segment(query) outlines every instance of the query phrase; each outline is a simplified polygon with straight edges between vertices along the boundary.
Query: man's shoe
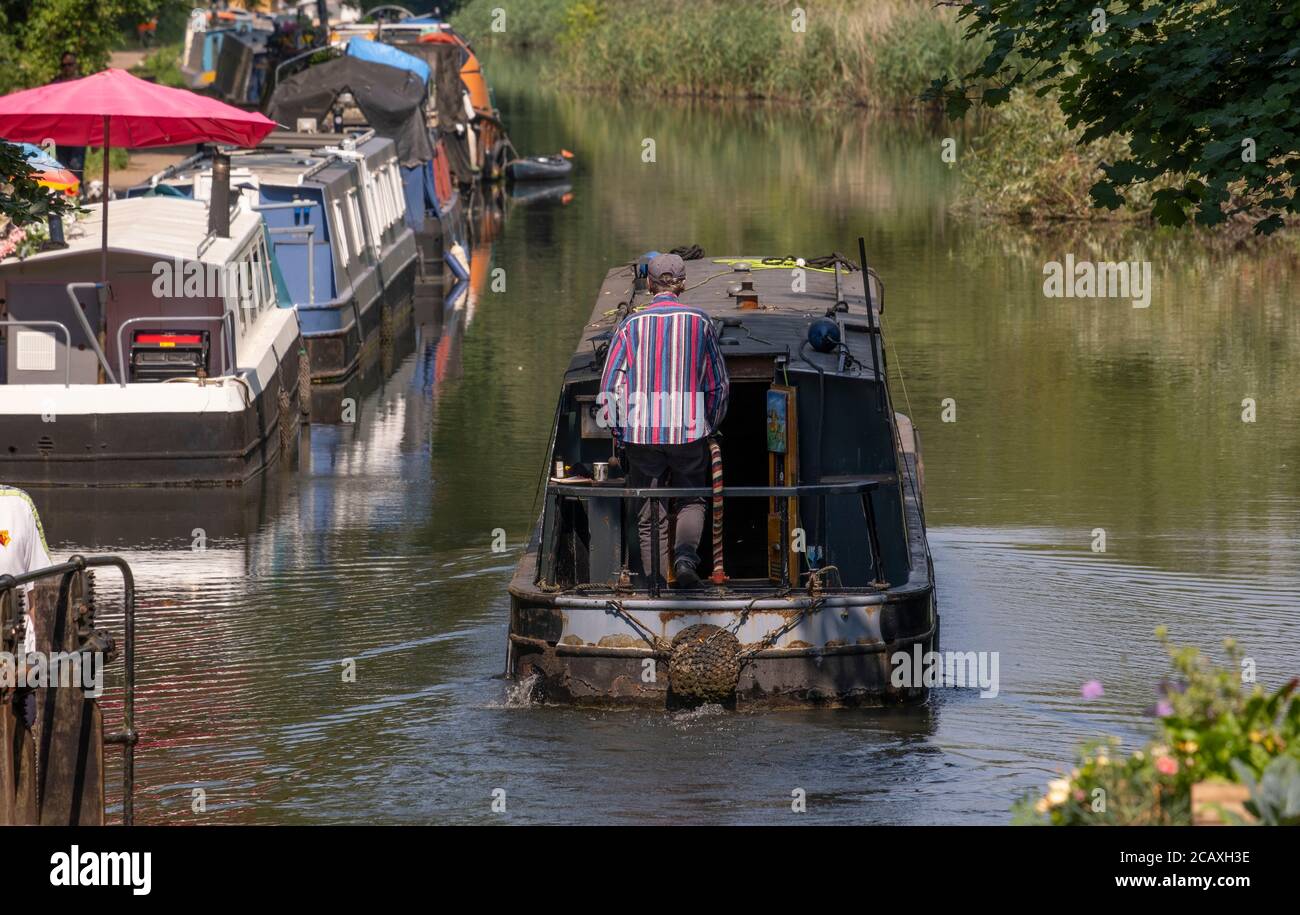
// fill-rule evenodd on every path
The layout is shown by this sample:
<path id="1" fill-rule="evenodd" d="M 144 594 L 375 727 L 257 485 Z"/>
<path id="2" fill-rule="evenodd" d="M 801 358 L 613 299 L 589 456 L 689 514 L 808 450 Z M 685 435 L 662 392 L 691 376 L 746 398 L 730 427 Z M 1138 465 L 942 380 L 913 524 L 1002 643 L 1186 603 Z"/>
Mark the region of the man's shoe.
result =
<path id="1" fill-rule="evenodd" d="M 676 588 L 696 588 L 700 582 L 694 563 L 684 559 L 674 563 L 675 583 Z"/>

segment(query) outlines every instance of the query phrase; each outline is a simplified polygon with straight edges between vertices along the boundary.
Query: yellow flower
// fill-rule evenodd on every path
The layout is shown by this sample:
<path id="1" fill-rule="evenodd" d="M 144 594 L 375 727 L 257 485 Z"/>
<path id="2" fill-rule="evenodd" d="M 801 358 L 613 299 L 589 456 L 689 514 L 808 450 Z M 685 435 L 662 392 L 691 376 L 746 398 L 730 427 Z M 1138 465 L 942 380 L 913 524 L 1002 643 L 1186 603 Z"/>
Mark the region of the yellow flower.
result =
<path id="1" fill-rule="evenodd" d="M 1249 740 L 1253 743 L 1259 743 L 1263 738 L 1263 734 L 1257 730 L 1253 730 L 1248 734 Z"/>
<path id="2" fill-rule="evenodd" d="M 1054 807 L 1065 803 L 1069 796 L 1069 781 L 1066 779 L 1057 779 L 1048 783 L 1048 793 L 1046 799 L 1049 806 Z"/>
<path id="3" fill-rule="evenodd" d="M 1193 754 L 1197 752 L 1198 746 L 1197 742 L 1193 740 L 1188 740 L 1182 744 L 1181 749 L 1188 754 Z"/>
<path id="4" fill-rule="evenodd" d="M 1039 799 L 1034 806 L 1036 812 L 1041 815 L 1047 814 L 1049 807 L 1047 798 L 1044 797 Z"/>

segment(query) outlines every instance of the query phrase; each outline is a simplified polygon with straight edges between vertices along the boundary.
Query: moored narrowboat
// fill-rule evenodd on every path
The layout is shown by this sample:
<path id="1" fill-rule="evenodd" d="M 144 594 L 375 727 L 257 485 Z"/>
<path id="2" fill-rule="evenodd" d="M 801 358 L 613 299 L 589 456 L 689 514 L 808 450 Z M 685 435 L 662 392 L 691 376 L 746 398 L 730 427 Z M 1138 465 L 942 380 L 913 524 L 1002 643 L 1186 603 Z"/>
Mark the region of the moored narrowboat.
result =
<path id="1" fill-rule="evenodd" d="M 576 704 L 669 706 L 713 702 L 738 708 L 891 704 L 925 699 L 925 684 L 895 677 L 894 656 L 936 647 L 939 623 L 924 517 L 919 436 L 908 419 L 892 409 L 881 330 L 882 288 L 875 275 L 838 256 L 806 264 L 765 257 L 688 260 L 682 304 L 701 310 L 712 320 L 729 377 L 729 405 L 717 431 L 711 487 L 633 488 L 619 473 L 614 439 L 601 416 L 600 385 L 607 350 L 619 323 L 650 304 L 637 264 L 610 270 L 564 378 L 547 463 L 544 507 L 512 580 L 506 675 L 541 701 Z M 645 550 L 654 568 L 643 568 L 636 516 L 651 491 L 669 498 L 707 499 L 698 585 L 679 587 L 673 569 L 660 569 L 658 546 Z"/>
<path id="2" fill-rule="evenodd" d="M 277 69 L 276 86 L 268 102 L 268 115 L 281 123 L 337 130 L 370 129 L 395 141 L 406 200 L 406 221 L 415 233 L 420 256 L 421 280 L 441 284 L 444 257 L 457 243 L 464 247 L 463 211 L 444 139 L 436 133 L 436 101 L 438 88 L 429 62 L 393 46 L 354 36 L 346 45 L 313 51 L 290 60 Z"/>
<path id="3" fill-rule="evenodd" d="M 105 261 L 100 260 L 103 205 L 90 206 L 88 219 L 65 226 L 65 245 L 0 262 L 0 327 L 6 338 L 0 354 L 0 479 L 13 484 L 91 486 L 244 483 L 291 453 L 296 446 L 305 363 L 297 315 L 276 284 L 273 250 L 260 215 L 241 202 L 215 212 L 203 201 L 154 196 L 112 202 L 112 235 Z M 106 262 L 107 283 L 100 280 Z"/>
<path id="4" fill-rule="evenodd" d="M 229 185 L 264 220 L 286 294 L 299 313 L 313 385 L 340 385 L 356 372 L 365 351 L 378 345 L 384 327 L 390 327 L 411 309 L 418 257 L 413 232 L 405 222 L 405 201 L 394 141 L 365 132 L 358 135 L 273 133 L 255 150 L 229 153 Z M 132 190 L 133 195 L 166 193 L 206 200 L 212 186 L 214 158 L 204 154 L 154 176 L 147 185 Z"/>

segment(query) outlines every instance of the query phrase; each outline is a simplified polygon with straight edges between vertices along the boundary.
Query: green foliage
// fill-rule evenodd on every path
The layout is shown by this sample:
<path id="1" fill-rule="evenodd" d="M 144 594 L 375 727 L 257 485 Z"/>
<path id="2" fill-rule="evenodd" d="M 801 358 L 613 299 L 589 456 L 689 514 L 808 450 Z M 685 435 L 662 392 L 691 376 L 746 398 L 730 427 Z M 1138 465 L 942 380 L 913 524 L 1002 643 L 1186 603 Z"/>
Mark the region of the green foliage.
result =
<path id="1" fill-rule="evenodd" d="M 35 3 L 12 0 L 0 0 L 0 94 L 47 83 L 57 76 L 61 54 L 69 50 L 77 55 L 81 73 L 86 76 L 107 66 L 111 50 L 121 41 L 121 25 L 126 22 L 132 23 L 152 15 L 163 0 L 41 0 Z"/>
<path id="2" fill-rule="evenodd" d="M 1294 756 L 1279 756 L 1269 763 L 1258 780 L 1246 766 L 1237 764 L 1242 783 L 1250 789 L 1250 800 L 1245 803 L 1246 810 L 1262 825 L 1300 826 L 1300 759 Z"/>
<path id="3" fill-rule="evenodd" d="M 1167 0 L 1104 6 L 1104 22 L 1094 0 L 1066 0 L 1046 5 L 1036 0 L 966 0 L 959 13 L 970 37 L 988 40 L 990 49 L 979 65 L 934 81 L 929 95 L 947 100 L 949 115 L 961 116 L 976 99 L 991 107 L 1005 103 L 1016 88 L 1054 94 L 1070 128 L 1081 128 L 1080 142 L 1120 137 L 1126 146 L 1106 164 L 1092 194 L 1094 206 L 1117 207 L 1136 190 L 1163 178 L 1167 185 L 1149 194 L 1150 213 L 1161 224 L 1181 226 L 1192 216 L 1201 225 L 1214 226 L 1237 214 L 1250 214 L 1257 232 L 1270 233 L 1282 225 L 1285 216 L 1300 211 L 1300 178 L 1293 169 L 1300 124 L 1300 72 L 1295 35 L 1300 16 L 1293 0 L 1221 0 L 1212 4 Z"/>
<path id="4" fill-rule="evenodd" d="M 987 44 L 981 40 L 966 40 L 964 30 L 954 17 L 937 14 L 931 7 L 918 7 L 906 11 L 892 19 L 875 54 L 875 78 L 893 96 L 921 97 L 936 75 L 945 72 L 965 72 L 974 68 L 987 54 Z"/>
<path id="5" fill-rule="evenodd" d="M 0 140 L 0 216 L 18 226 L 24 226 L 44 220 L 53 213 L 66 213 L 74 208 L 66 197 L 40 185 L 33 177 L 34 171 L 19 146 Z"/>
<path id="6" fill-rule="evenodd" d="M 1116 214 L 1091 208 L 1089 190 L 1101 175 L 1100 164 L 1123 145 L 1119 140 L 1108 139 L 1079 143 L 1080 130 L 1067 127 L 1064 116 L 1052 100 L 1017 91 L 1009 104 L 1000 106 L 990 112 L 983 129 L 971 139 L 968 148 L 960 156 L 961 181 L 955 207 L 989 216 L 1029 223 L 1037 223 L 1076 218 L 1131 218 L 1139 214 L 1133 207 Z"/>
<path id="7" fill-rule="evenodd" d="M 1155 709 L 1160 720 L 1160 737 L 1127 757 L 1117 756 L 1118 740 L 1092 745 L 1082 750 L 1077 767 L 1068 775 L 1049 784 L 1046 795 L 1022 798 L 1013 808 L 1014 821 L 1021 824 L 1080 825 L 1188 825 L 1191 821 L 1190 799 L 1192 784 L 1214 780 L 1244 783 L 1252 787 L 1252 801 L 1246 807 L 1264 823 L 1300 819 L 1300 703 L 1294 693 L 1300 680 L 1292 680 L 1271 693 L 1256 684 L 1248 690 L 1243 686 L 1243 653 L 1233 639 L 1224 643 L 1226 662 L 1220 665 L 1207 660 L 1196 648 L 1171 646 L 1163 627 L 1156 634 L 1169 655 L 1172 678 L 1161 685 L 1162 698 Z"/>
<path id="8" fill-rule="evenodd" d="M 497 0 L 471 0 L 449 18 L 456 31 L 469 37 L 474 43 L 488 45 L 498 43 L 517 48 L 550 47 L 557 43 L 566 26 L 566 20 L 571 8 L 594 7 L 598 5 L 597 0 L 589 0 L 572 4 L 567 0 L 532 0 L 528 2 L 504 4 Z M 504 31 L 493 32 L 494 12 L 497 8 L 505 10 Z"/>
<path id="9" fill-rule="evenodd" d="M 1089 745 L 1080 752 L 1076 768 L 1067 776 L 1050 782 L 1044 797 L 1022 799 L 1013 809 L 1013 822 L 1019 825 L 1170 825 L 1190 822 L 1190 792 L 1181 788 L 1176 776 L 1159 771 L 1155 764 L 1159 758 L 1141 750 L 1126 757 L 1119 753 L 1119 740 L 1111 739 Z"/>
<path id="10" fill-rule="evenodd" d="M 896 107 L 914 105 L 936 71 L 961 69 L 982 59 L 981 43 L 963 41 L 963 30 L 952 13 L 922 0 L 878 0 L 871 4 L 832 0 L 807 10 L 804 32 L 792 29 L 792 10 L 763 0 L 532 0 L 509 6 L 505 32 L 490 31 L 492 9 L 501 5 L 495 0 L 472 0 L 453 20 L 454 25 L 478 42 L 501 42 L 514 47 L 546 47 L 557 53 L 547 79 L 569 85 L 636 95 L 675 95 L 778 98 L 824 105 L 849 103 Z"/>
<path id="11" fill-rule="evenodd" d="M 188 82 L 180 68 L 180 57 L 183 45 L 178 42 L 159 47 L 146 56 L 144 60 L 133 68 L 131 72 L 136 75 L 150 78 L 158 84 L 178 88 L 189 88 Z"/>
<path id="12" fill-rule="evenodd" d="M 101 177 L 103 166 L 102 148 L 96 147 L 87 148 L 83 175 L 85 184 Z M 120 147 L 111 147 L 110 170 L 119 170 L 125 168 L 129 162 L 129 151 Z"/>

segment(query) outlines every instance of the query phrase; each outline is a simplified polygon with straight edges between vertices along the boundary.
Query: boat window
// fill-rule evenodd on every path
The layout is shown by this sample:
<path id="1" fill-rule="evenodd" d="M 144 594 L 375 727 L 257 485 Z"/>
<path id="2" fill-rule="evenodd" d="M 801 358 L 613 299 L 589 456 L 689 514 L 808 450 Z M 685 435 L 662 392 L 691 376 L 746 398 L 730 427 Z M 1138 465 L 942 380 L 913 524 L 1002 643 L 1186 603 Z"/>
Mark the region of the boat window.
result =
<path id="1" fill-rule="evenodd" d="M 342 265 L 346 267 L 349 259 L 348 242 L 345 232 L 344 220 L 339 199 L 335 197 L 332 201 L 335 246 L 340 254 Z"/>
<path id="2" fill-rule="evenodd" d="M 370 174 L 369 184 L 371 197 L 374 201 L 377 214 L 377 224 L 378 234 L 382 237 L 387 231 L 391 223 L 390 217 L 391 206 L 384 191 L 384 184 L 382 171 L 377 171 Z"/>
<path id="3" fill-rule="evenodd" d="M 255 242 L 250 252 L 250 259 L 249 263 L 250 271 L 248 278 L 250 288 L 248 301 L 250 314 L 250 322 L 260 312 L 264 293 L 263 284 L 263 259 L 260 248 L 260 244 Z"/>
<path id="4" fill-rule="evenodd" d="M 392 165 L 387 165 L 381 173 L 379 179 L 379 184 L 387 209 L 387 227 L 391 227 L 397 220 L 397 205 L 392 193 L 391 176 Z"/>
<path id="5" fill-rule="evenodd" d="M 353 248 L 356 255 L 360 257 L 363 251 L 364 243 L 358 197 L 356 188 L 350 188 L 347 195 L 349 223 L 354 244 Z"/>
<path id="6" fill-rule="evenodd" d="M 246 329 L 249 309 L 245 305 L 246 290 L 244 285 L 249 279 L 249 256 L 246 252 L 238 261 L 233 264 L 234 270 L 234 280 L 228 292 L 227 298 L 231 301 L 231 305 L 237 316 L 239 333 L 242 335 Z"/>
<path id="7" fill-rule="evenodd" d="M 387 227 L 387 212 L 378 190 L 375 173 L 367 171 L 366 180 L 366 199 L 368 211 L 373 215 L 373 224 L 377 234 L 381 236 Z"/>
<path id="8" fill-rule="evenodd" d="M 386 171 L 385 175 L 388 193 L 392 202 L 393 210 L 393 224 L 399 222 L 402 216 L 402 202 L 400 192 L 394 179 L 397 171 L 397 167 L 396 163 L 390 163 Z"/>
<path id="9" fill-rule="evenodd" d="M 264 287 L 263 307 L 274 307 L 276 303 L 276 292 L 271 269 L 272 263 L 267 238 L 264 234 L 259 241 L 262 251 L 262 276 Z"/>
<path id="10" fill-rule="evenodd" d="M 404 194 L 401 183 L 399 166 L 395 162 L 390 164 L 388 174 L 390 190 L 395 202 L 395 222 L 404 215 L 405 207 Z"/>

